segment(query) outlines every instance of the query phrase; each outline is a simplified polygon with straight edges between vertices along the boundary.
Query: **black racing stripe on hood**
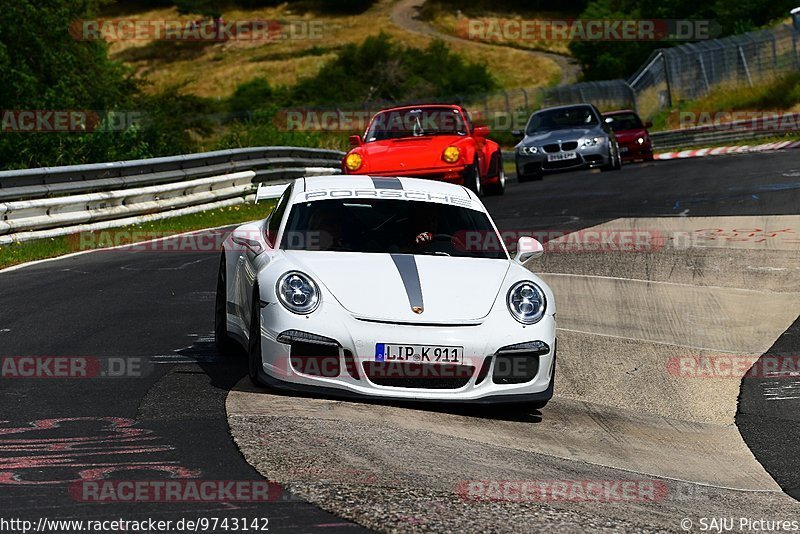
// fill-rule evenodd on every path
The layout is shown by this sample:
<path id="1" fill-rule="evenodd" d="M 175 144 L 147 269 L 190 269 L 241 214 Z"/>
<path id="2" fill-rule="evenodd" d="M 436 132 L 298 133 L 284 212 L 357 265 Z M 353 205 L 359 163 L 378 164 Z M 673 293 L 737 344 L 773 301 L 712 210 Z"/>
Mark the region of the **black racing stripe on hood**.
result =
<path id="1" fill-rule="evenodd" d="M 391 257 L 402 279 L 409 301 L 411 308 L 415 307 L 424 308 L 420 279 L 416 261 L 413 255 L 401 254 L 391 254 Z"/>
<path id="2" fill-rule="evenodd" d="M 389 189 L 402 190 L 403 188 L 402 184 L 399 178 L 387 177 L 371 177 L 375 188 L 378 189 Z"/>

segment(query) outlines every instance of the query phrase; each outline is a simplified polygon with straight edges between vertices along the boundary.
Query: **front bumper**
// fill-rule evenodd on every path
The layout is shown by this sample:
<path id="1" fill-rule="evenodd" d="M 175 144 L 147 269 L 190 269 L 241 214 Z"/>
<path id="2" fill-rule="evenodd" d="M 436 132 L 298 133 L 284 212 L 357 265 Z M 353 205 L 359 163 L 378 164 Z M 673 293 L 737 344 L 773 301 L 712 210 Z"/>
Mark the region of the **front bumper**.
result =
<path id="1" fill-rule="evenodd" d="M 295 316 L 278 304 L 270 304 L 262 309 L 262 362 L 260 375 L 263 382 L 277 388 L 294 391 L 395 400 L 419 400 L 445 402 L 466 402 L 484 404 L 548 401 L 553 395 L 553 376 L 556 350 L 554 317 L 547 314 L 537 325 L 524 326 L 507 317 L 491 314 L 482 323 L 467 326 L 387 324 L 353 317 L 332 304 L 326 311 L 325 303 L 311 316 Z M 375 359 L 376 343 L 385 343 L 464 347 L 464 363 L 458 366 L 405 363 L 381 366 Z M 293 330 L 313 334 L 312 340 L 329 344 L 324 346 L 288 342 L 286 332 Z M 532 341 L 540 342 L 536 356 L 533 352 L 511 353 L 498 349 Z"/>
<path id="2" fill-rule="evenodd" d="M 634 142 L 630 143 L 620 144 L 620 154 L 623 161 L 631 161 L 643 159 L 652 159 L 653 157 L 652 145 L 648 143 L 641 144 Z"/>
<path id="3" fill-rule="evenodd" d="M 464 181 L 464 175 L 467 169 L 467 165 L 453 165 L 453 166 L 416 169 L 408 169 L 402 168 L 394 170 L 386 170 L 358 172 L 349 174 L 367 174 L 371 176 L 376 176 L 397 177 L 397 176 L 428 179 L 463 185 Z"/>
<path id="4" fill-rule="evenodd" d="M 606 166 L 610 164 L 608 148 L 606 142 L 595 146 L 578 148 L 567 152 L 574 152 L 577 157 L 558 161 L 549 161 L 548 155 L 560 154 L 566 151 L 560 151 L 551 153 L 543 152 L 541 147 L 539 153 L 526 155 L 515 152 L 515 159 L 518 172 L 527 175 L 534 175 L 549 172 L 556 172 L 564 170 L 573 170 Z"/>

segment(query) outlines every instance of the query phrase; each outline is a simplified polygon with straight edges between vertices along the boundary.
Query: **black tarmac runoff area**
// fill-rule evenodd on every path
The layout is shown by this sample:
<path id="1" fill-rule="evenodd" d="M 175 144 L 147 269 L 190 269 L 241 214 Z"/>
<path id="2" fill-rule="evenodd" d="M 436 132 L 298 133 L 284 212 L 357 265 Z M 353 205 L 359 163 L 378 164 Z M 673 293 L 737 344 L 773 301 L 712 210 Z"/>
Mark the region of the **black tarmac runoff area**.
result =
<path id="1" fill-rule="evenodd" d="M 362 528 L 296 498 L 278 486 L 270 486 L 241 456 L 229 433 L 225 410 L 226 393 L 247 373 L 245 360 L 218 355 L 213 344 L 214 296 L 219 253 L 115 249 L 82 254 L 0 273 L 0 356 L 4 365 L 0 386 L 0 507 L 3 517 L 31 520 L 112 520 L 200 521 L 197 532 L 226 531 L 212 521 L 247 521 L 253 532 L 267 527 L 271 532 L 358 531 Z M 800 152 L 789 151 L 625 165 L 621 172 L 573 172 L 546 176 L 543 181 L 520 184 L 511 176 L 505 196 L 484 199 L 499 228 L 574 231 L 620 217 L 668 216 L 790 215 L 800 213 Z M 757 458 L 787 493 L 800 499 L 800 399 L 771 404 L 764 401 L 768 386 L 746 382 L 741 392 L 737 426 Z M 192 491 L 188 481 L 209 482 L 208 488 L 221 493 L 220 499 L 154 494 L 155 481 L 181 481 L 181 492 Z M 797 321 L 776 343 L 773 352 L 800 354 L 800 327 Z M 59 365 L 85 367 L 85 377 L 57 378 L 45 376 Z M 125 483 L 146 482 L 150 495 L 123 499 Z M 267 491 L 268 497 L 233 500 L 224 496 L 234 482 L 240 495 Z M 49 527 L 48 532 L 71 532 L 79 529 Z M 40 365 L 29 377 L 31 357 Z"/>

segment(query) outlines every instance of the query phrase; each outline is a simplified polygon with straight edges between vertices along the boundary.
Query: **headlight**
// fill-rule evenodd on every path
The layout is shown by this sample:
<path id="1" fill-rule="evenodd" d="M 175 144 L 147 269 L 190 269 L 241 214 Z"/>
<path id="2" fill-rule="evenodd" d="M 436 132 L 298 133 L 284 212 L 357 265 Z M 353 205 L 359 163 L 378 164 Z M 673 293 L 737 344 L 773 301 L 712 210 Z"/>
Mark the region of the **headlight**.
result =
<path id="1" fill-rule="evenodd" d="M 450 146 L 445 149 L 441 158 L 446 162 L 451 164 L 457 162 L 460 157 L 460 149 L 454 146 Z"/>
<path id="2" fill-rule="evenodd" d="M 527 325 L 537 323 L 543 316 L 546 309 L 546 299 L 544 293 L 540 287 L 534 283 L 529 281 L 525 281 L 515 284 L 509 291 L 507 297 L 507 302 L 508 308 L 512 316 L 519 322 Z"/>
<path id="3" fill-rule="evenodd" d="M 517 148 L 520 154 L 525 155 L 530 155 L 535 154 L 538 152 L 538 148 L 534 146 L 529 146 L 531 147 L 525 146 L 524 145 Z"/>
<path id="4" fill-rule="evenodd" d="M 642 144 L 644 144 L 645 140 L 643 137 L 639 137 L 638 139 L 637 137 L 637 143 L 641 145 Z"/>
<path id="5" fill-rule="evenodd" d="M 598 144 L 601 143 L 601 138 L 599 137 L 595 137 L 591 138 L 587 138 L 583 139 L 583 144 L 581 145 L 585 147 L 594 146 Z"/>
<path id="6" fill-rule="evenodd" d="M 289 311 L 299 314 L 308 314 L 317 309 L 321 299 L 318 287 L 312 279 L 303 273 L 295 271 L 291 271 L 284 274 L 278 281 L 276 285 L 276 292 L 280 301 Z"/>
<path id="7" fill-rule="evenodd" d="M 345 162 L 346 167 L 351 171 L 355 171 L 359 169 L 362 165 L 363 161 L 362 157 L 356 153 L 352 153 L 347 155 Z"/>

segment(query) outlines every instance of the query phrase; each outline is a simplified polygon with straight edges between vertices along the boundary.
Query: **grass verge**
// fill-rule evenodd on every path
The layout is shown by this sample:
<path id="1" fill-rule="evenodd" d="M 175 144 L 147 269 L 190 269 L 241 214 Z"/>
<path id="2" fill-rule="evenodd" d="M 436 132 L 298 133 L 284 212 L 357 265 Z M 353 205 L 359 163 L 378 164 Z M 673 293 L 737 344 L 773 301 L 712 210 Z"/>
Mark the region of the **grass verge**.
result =
<path id="1" fill-rule="evenodd" d="M 657 113 L 652 118 L 653 126 L 652 131 L 677 129 L 681 127 L 680 118 L 682 112 L 692 113 L 694 117 L 698 117 L 702 114 L 712 114 L 716 112 L 757 111 L 778 112 L 782 111 L 795 112 L 800 111 L 800 72 L 795 72 L 752 86 L 744 86 L 722 85 L 716 88 L 704 97 L 696 100 L 679 102 L 675 108 Z"/>
<path id="2" fill-rule="evenodd" d="M 175 234 L 203 229 L 236 224 L 263 218 L 271 211 L 273 203 L 264 202 L 257 205 L 250 203 L 207 211 L 107 230 L 16 243 L 0 246 L 0 269 L 31 261 L 55 257 L 84 250 L 134 243 Z"/>

